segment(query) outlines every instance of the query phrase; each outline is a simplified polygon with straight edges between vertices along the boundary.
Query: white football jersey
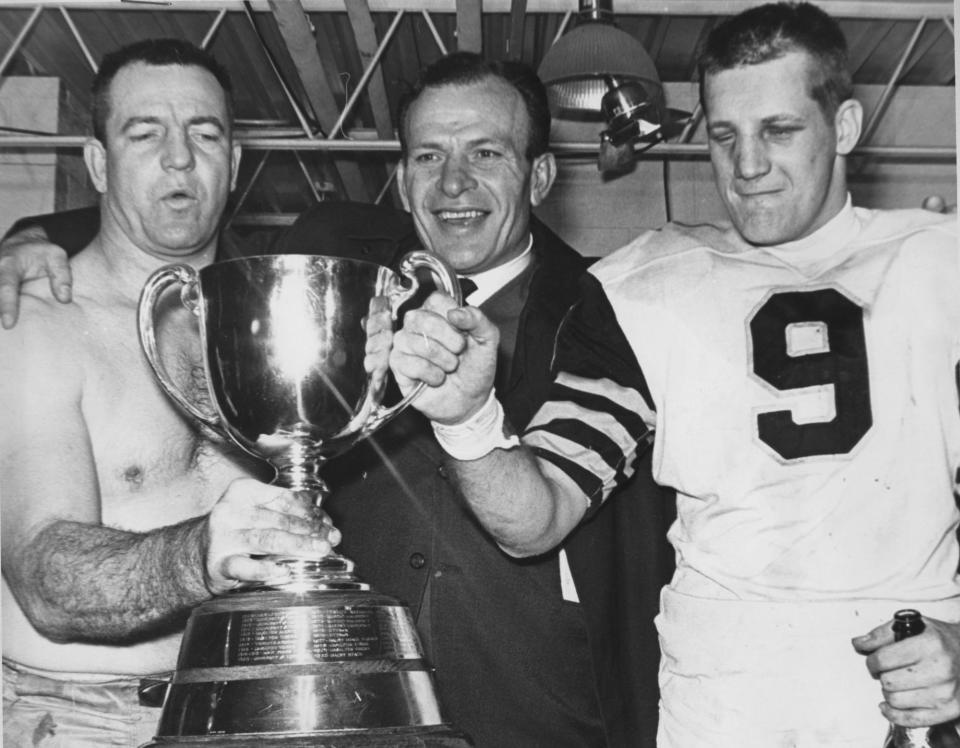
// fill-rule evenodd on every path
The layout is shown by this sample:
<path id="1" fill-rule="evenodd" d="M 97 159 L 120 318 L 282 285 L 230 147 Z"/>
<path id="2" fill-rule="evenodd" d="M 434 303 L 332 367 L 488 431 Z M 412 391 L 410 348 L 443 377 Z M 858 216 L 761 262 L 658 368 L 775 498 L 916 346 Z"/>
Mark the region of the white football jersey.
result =
<path id="1" fill-rule="evenodd" d="M 960 408 L 956 375 L 960 351 L 960 260 L 954 219 L 919 210 L 875 211 L 848 206 L 828 224 L 804 240 L 773 247 L 748 246 L 732 229 L 671 226 L 645 235 L 591 267 L 597 297 L 573 313 L 557 349 L 558 380 L 551 399 L 534 420 L 524 440 L 542 457 L 562 466 L 597 502 L 629 476 L 636 447 L 654 429 L 654 477 L 678 491 L 678 518 L 669 535 L 679 557 L 674 589 L 701 597 L 764 600 L 934 600 L 958 595 L 958 512 L 954 497 L 960 458 Z"/>

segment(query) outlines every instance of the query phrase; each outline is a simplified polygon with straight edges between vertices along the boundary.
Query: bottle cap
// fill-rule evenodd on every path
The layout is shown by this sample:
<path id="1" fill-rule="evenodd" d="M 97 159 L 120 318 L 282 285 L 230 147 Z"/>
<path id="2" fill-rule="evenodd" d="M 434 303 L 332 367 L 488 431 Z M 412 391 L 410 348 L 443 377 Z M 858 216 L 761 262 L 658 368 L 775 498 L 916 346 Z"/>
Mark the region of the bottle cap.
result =
<path id="1" fill-rule="evenodd" d="M 893 629 L 896 641 L 920 634 L 924 630 L 925 626 L 921 615 L 917 610 L 911 609 L 903 609 L 895 612 L 894 616 Z"/>

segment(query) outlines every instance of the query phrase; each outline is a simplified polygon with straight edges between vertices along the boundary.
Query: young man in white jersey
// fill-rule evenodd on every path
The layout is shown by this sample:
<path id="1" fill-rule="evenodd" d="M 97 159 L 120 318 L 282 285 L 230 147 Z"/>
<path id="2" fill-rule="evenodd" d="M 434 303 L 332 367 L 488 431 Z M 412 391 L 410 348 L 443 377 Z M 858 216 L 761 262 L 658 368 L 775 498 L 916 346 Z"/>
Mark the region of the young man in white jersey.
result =
<path id="1" fill-rule="evenodd" d="M 594 265 L 556 343 L 554 389 L 517 444 L 490 389 L 497 332 L 481 314 L 439 298 L 409 317 L 392 356 L 397 377 L 432 385 L 415 404 L 429 416 L 477 516 L 508 553 L 533 556 L 555 546 L 631 475 L 638 454 L 653 435 L 653 475 L 678 491 L 678 519 L 670 532 L 679 562 L 658 619 L 662 650 L 660 744 L 672 748 L 769 748 L 773 746 L 880 747 L 890 720 L 907 725 L 938 724 L 960 716 L 960 591 L 955 493 L 960 458 L 957 368 L 960 356 L 960 268 L 954 219 L 919 211 L 875 211 L 851 207 L 844 165 L 860 134 L 862 109 L 853 98 L 844 37 L 835 22 L 811 4 L 780 3 L 750 9 L 713 30 L 701 59 L 701 89 L 715 178 L 732 224 L 719 227 L 668 227 L 644 236 Z M 928 630 L 918 638 L 894 644 L 889 619 L 904 606 L 924 613 Z"/>

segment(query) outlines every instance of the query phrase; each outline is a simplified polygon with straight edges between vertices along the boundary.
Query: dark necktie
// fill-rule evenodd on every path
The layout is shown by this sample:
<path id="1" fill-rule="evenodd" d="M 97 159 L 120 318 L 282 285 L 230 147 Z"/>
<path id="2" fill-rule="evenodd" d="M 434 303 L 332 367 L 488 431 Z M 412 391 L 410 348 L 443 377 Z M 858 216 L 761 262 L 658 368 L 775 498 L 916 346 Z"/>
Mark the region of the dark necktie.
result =
<path id="1" fill-rule="evenodd" d="M 458 276 L 458 279 L 461 291 L 462 297 L 465 301 L 473 292 L 477 290 L 477 284 L 472 280 L 466 277 Z"/>

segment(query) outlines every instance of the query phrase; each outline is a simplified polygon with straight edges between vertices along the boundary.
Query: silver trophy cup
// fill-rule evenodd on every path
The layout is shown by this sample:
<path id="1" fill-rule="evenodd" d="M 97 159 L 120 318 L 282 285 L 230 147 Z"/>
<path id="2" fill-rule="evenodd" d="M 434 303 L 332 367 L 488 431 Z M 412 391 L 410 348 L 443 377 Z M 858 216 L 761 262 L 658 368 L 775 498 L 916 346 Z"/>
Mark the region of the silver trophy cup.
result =
<path id="1" fill-rule="evenodd" d="M 319 505 L 329 491 L 319 473 L 322 462 L 352 446 L 398 414 L 418 392 L 387 408 L 383 404 L 396 311 L 419 289 L 418 273 L 430 272 L 443 290 L 460 300 L 459 284 L 445 263 L 424 251 L 406 255 L 397 273 L 370 262 L 309 255 L 260 256 L 215 263 L 197 271 L 183 264 L 161 268 L 150 277 L 141 296 L 138 315 L 141 345 L 161 387 L 187 414 L 276 468 L 275 484 L 311 493 Z M 187 623 L 175 673 L 166 694 L 154 745 L 214 746 L 467 746 L 470 740 L 441 718 L 433 677 L 409 613 L 399 601 L 373 591 L 355 575 L 353 562 L 334 552 L 323 559 L 278 557 L 290 575 L 237 590 L 196 607 Z M 160 355 L 155 324 L 156 310 L 174 284 L 180 284 L 180 302 L 198 316 L 204 372 L 211 406 L 205 407 L 187 396 L 170 375 Z"/>

